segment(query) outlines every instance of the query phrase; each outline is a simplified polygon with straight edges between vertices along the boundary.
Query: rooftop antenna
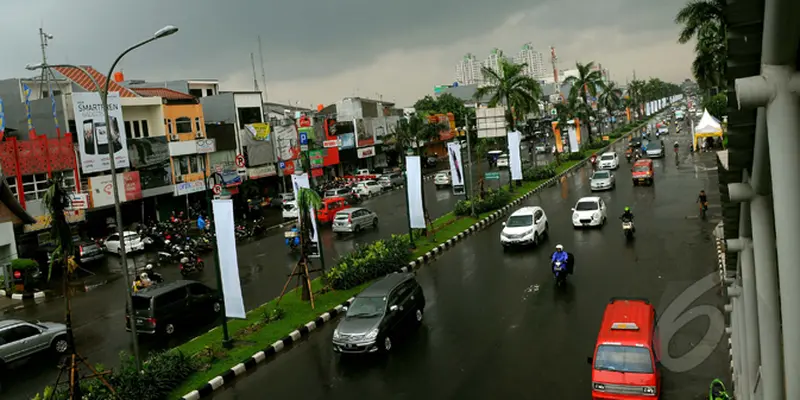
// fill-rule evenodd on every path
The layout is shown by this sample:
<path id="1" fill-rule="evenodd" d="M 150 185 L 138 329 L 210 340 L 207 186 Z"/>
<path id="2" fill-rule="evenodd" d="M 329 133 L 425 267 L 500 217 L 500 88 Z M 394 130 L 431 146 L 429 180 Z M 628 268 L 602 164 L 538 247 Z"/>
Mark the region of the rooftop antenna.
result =
<path id="1" fill-rule="evenodd" d="M 266 80 L 264 61 L 263 54 L 263 49 L 260 35 L 258 36 L 259 52 L 260 58 L 262 79 L 262 83 L 264 87 L 263 89 L 264 101 L 268 101 L 267 85 Z"/>
<path id="2" fill-rule="evenodd" d="M 260 91 L 257 79 L 254 61 L 254 53 L 250 53 L 251 62 L 251 66 L 253 75 L 254 83 L 254 90 L 256 91 Z"/>

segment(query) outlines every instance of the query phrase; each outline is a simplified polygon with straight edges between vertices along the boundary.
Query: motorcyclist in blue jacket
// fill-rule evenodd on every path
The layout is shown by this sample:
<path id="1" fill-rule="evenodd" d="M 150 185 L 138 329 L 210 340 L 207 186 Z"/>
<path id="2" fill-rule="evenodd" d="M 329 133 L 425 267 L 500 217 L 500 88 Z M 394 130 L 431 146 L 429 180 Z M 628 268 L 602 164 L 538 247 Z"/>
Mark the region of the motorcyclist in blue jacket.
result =
<path id="1" fill-rule="evenodd" d="M 291 239 L 286 237 L 285 242 L 287 246 L 292 245 L 296 246 L 300 244 L 300 239 L 299 235 Z M 296 224 L 295 223 L 290 230 L 291 232 L 295 232 L 295 233 L 299 232 L 299 231 Z M 294 241 L 292 242 L 294 243 L 290 244 L 290 240 Z"/>
<path id="2" fill-rule="evenodd" d="M 568 260 L 568 253 L 564 251 L 563 246 L 559 243 L 556 247 L 556 251 L 552 254 L 551 258 L 551 262 L 554 262 L 559 261 L 565 264 Z"/>

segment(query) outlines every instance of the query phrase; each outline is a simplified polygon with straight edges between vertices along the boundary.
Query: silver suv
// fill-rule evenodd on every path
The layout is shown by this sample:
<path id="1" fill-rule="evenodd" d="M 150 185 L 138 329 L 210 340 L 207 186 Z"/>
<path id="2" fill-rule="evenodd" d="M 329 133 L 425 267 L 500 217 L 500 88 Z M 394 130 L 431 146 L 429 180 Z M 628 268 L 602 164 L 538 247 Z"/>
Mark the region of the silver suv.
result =
<path id="1" fill-rule="evenodd" d="M 66 353 L 69 347 L 67 340 L 67 332 L 66 325 L 58 323 L 50 323 L 46 322 L 30 323 L 23 321 L 10 319 L 0 321 L 0 369 L 10 363 L 33 355 L 43 351 L 52 351 L 57 354 Z"/>

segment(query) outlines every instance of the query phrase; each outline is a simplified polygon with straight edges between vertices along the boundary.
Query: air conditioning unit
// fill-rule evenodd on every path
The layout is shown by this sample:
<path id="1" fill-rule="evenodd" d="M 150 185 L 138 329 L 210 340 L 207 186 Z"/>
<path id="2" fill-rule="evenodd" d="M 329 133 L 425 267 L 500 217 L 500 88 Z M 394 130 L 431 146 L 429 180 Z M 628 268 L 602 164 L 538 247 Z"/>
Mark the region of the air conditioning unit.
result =
<path id="1" fill-rule="evenodd" d="M 173 135 L 170 135 L 170 140 L 174 141 L 178 141 L 179 140 L 179 136 L 175 134 L 171 134 Z"/>
<path id="2" fill-rule="evenodd" d="M 196 134 L 196 138 L 199 139 L 205 138 L 204 137 L 204 136 L 202 132 L 197 132 Z"/>

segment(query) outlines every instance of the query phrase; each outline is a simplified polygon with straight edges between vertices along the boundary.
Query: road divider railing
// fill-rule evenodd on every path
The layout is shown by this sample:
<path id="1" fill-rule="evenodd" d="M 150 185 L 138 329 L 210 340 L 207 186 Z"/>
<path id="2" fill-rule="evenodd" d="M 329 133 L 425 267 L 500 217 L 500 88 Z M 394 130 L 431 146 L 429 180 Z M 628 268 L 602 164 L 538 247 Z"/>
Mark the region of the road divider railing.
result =
<path id="1" fill-rule="evenodd" d="M 248 312 L 246 319 L 229 321 L 228 325 L 233 341 L 233 348 L 222 347 L 222 333 L 217 327 L 165 353 L 183 361 L 187 369 L 176 370 L 172 376 L 167 369 L 158 369 L 166 376 L 158 378 L 159 385 L 152 385 L 153 375 L 124 374 L 125 378 L 140 386 L 149 388 L 148 392 L 118 393 L 121 399 L 154 399 L 169 398 L 195 400 L 205 397 L 288 348 L 328 322 L 334 321 L 357 294 L 375 280 L 389 273 L 414 271 L 466 237 L 492 224 L 533 194 L 557 183 L 560 178 L 583 165 L 588 159 L 585 152 L 559 156 L 562 161 L 524 171 L 524 182 L 510 193 L 507 189 L 497 190 L 494 198 L 479 211 L 477 218 L 454 211 L 434 220 L 425 235 L 414 235 L 414 249 L 407 234 L 397 235 L 361 246 L 352 252 L 339 258 L 336 263 L 326 274 L 324 281 L 318 278 L 312 281 L 316 310 L 326 310 L 320 314 L 301 299 L 297 290 L 287 293 L 278 305 L 277 298 Z M 603 144 L 599 151 L 644 126 L 644 122 L 625 127 L 625 132 L 611 137 L 612 141 Z M 160 353 L 150 357 L 146 368 L 153 368 L 166 356 Z M 103 390 L 95 379 L 84 380 L 88 390 Z M 113 374 L 123 373 L 130 367 L 129 357 L 123 355 L 121 368 Z"/>

